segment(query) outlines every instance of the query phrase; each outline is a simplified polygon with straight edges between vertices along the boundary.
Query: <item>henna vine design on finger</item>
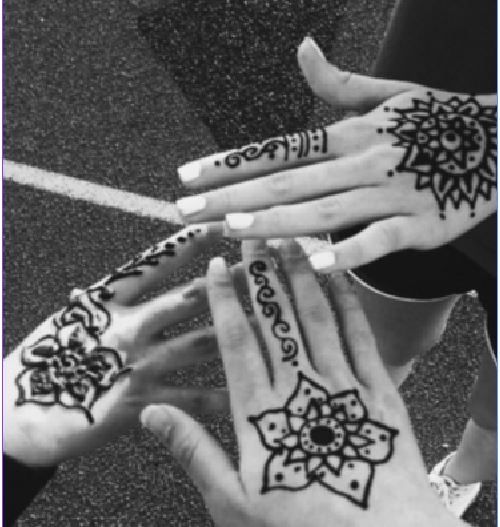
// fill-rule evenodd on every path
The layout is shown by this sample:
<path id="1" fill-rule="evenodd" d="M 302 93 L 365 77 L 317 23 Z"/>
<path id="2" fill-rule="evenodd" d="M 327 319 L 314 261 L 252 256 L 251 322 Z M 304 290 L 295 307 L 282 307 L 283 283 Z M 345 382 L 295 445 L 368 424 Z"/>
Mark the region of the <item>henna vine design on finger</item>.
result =
<path id="1" fill-rule="evenodd" d="M 90 424 L 94 423 L 92 408 L 102 395 L 111 389 L 120 377 L 131 372 L 132 368 L 125 365 L 125 360 L 119 351 L 102 345 L 101 337 L 111 325 L 112 317 L 104 302 L 113 299 L 114 293 L 110 285 L 124 278 L 141 275 L 143 271 L 141 267 L 159 265 L 161 256 L 176 257 L 176 244 L 184 244 L 197 234 L 204 232 L 203 228 L 195 227 L 180 232 L 176 235 L 153 246 L 137 256 L 96 284 L 78 294 L 71 294 L 69 304 L 52 318 L 53 333 L 44 336 L 30 346 L 25 346 L 21 351 L 21 362 L 24 368 L 14 380 L 18 390 L 17 406 L 27 403 L 34 403 L 45 406 L 59 405 L 65 408 L 82 411 Z"/>
<path id="2" fill-rule="evenodd" d="M 270 285 L 270 280 L 264 273 L 268 270 L 267 265 L 264 261 L 256 260 L 249 265 L 249 273 L 253 276 L 255 285 L 259 287 L 255 298 L 262 309 L 262 314 L 267 318 L 272 319 L 271 329 L 272 333 L 279 341 L 283 355 L 282 360 L 285 362 L 290 362 L 294 366 L 298 366 L 297 358 L 299 347 L 297 340 L 288 335 L 291 329 L 290 324 L 282 318 L 282 311 L 280 306 L 276 301 L 272 300 L 275 295 L 275 291 Z"/>
<path id="3" fill-rule="evenodd" d="M 221 159 L 217 159 L 213 162 L 216 167 L 225 166 L 232 169 L 240 166 L 243 161 L 249 162 L 260 159 L 265 156 L 272 161 L 279 157 L 284 161 L 299 161 L 316 154 L 323 154 L 327 153 L 328 144 L 327 140 L 328 136 L 325 128 L 321 127 L 314 130 L 304 131 L 275 138 L 268 139 L 260 143 L 249 145 L 239 150 L 231 152 Z"/>
<path id="4" fill-rule="evenodd" d="M 428 100 L 413 99 L 411 108 L 393 108 L 395 125 L 385 130 L 396 137 L 395 146 L 403 147 L 405 151 L 402 159 L 396 168 L 396 172 L 409 172 L 417 175 L 415 186 L 417 191 L 430 189 L 438 204 L 441 220 L 446 218 L 445 211 L 449 201 L 456 211 L 463 205 L 468 205 L 470 209 L 470 216 L 474 217 L 477 200 L 481 195 L 487 202 L 492 199 L 492 191 L 496 186 L 497 141 L 496 136 L 497 106 L 482 105 L 473 95 L 466 98 L 454 96 L 444 101 L 438 100 L 432 92 L 427 92 Z M 387 176 L 394 177 L 394 171 L 388 171 Z M 383 133 L 384 129 L 377 129 L 378 133 Z M 384 111 L 392 110 L 385 106 Z"/>
<path id="5" fill-rule="evenodd" d="M 255 426 L 262 444 L 269 452 L 263 472 L 262 494 L 275 490 L 299 491 L 314 485 L 319 485 L 336 494 L 344 497 L 360 507 L 366 510 L 375 474 L 375 466 L 388 462 L 393 455 L 395 438 L 399 431 L 369 418 L 367 410 L 359 396 L 358 390 L 354 389 L 331 394 L 322 386 L 299 371 L 296 386 L 290 396 L 282 407 L 270 409 L 247 419 Z"/>

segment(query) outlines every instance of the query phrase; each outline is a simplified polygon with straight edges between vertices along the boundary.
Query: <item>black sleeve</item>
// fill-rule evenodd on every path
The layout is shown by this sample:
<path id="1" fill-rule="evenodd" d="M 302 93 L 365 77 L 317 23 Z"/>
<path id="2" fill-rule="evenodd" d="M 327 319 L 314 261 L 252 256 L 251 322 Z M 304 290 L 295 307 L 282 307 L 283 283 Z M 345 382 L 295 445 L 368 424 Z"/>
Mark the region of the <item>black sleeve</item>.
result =
<path id="1" fill-rule="evenodd" d="M 32 468 L 25 465 L 4 454 L 3 459 L 3 526 L 8 527 L 12 525 L 39 492 L 53 476 L 57 467 Z"/>
<path id="2" fill-rule="evenodd" d="M 472 93 L 496 93 L 497 69 L 497 0 L 400 0 L 378 56 L 373 72 L 377 76 L 420 83 L 434 88 L 457 92 Z"/>

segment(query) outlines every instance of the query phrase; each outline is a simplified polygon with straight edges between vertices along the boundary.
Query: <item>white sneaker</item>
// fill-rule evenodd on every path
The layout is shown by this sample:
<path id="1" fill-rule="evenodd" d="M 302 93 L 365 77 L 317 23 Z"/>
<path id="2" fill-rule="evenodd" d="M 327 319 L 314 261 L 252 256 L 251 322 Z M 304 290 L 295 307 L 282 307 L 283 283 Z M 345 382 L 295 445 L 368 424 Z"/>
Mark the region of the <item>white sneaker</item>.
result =
<path id="1" fill-rule="evenodd" d="M 443 474 L 444 469 L 449 461 L 456 452 L 452 452 L 442 460 L 433 468 L 428 477 L 432 488 L 434 488 L 442 502 L 448 510 L 459 519 L 474 501 L 479 493 L 481 487 L 481 483 L 463 484 L 459 484 L 450 477 Z"/>

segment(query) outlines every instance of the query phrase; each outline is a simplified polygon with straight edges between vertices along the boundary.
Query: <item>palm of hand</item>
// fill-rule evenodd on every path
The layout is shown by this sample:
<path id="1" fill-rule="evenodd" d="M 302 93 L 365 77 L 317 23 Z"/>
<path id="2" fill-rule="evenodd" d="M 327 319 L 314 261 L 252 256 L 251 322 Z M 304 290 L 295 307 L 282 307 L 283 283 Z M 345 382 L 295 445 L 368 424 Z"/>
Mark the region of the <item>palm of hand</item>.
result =
<path id="1" fill-rule="evenodd" d="M 159 284 L 167 272 L 186 263 L 210 241 L 214 240 L 214 234 L 204 229 L 192 228 L 152 247 L 86 290 L 75 290 L 71 295 L 67 306 L 43 322 L 4 362 L 6 385 L 4 406 L 8 428 L 6 451 L 19 455 L 26 463 L 51 464 L 68 457 L 90 451 L 132 425 L 144 404 L 158 400 L 168 400 L 169 388 L 164 382 L 164 375 L 170 370 L 200 360 L 206 360 L 215 350 L 215 339 L 207 337 L 207 329 L 168 341 L 158 335 L 170 324 L 195 315 L 207 306 L 198 296 L 185 301 L 180 291 L 167 293 L 151 301 L 136 305 L 131 304 Z M 196 344 L 200 336 L 204 338 L 204 351 Z M 177 351 L 185 352 L 180 361 Z"/>

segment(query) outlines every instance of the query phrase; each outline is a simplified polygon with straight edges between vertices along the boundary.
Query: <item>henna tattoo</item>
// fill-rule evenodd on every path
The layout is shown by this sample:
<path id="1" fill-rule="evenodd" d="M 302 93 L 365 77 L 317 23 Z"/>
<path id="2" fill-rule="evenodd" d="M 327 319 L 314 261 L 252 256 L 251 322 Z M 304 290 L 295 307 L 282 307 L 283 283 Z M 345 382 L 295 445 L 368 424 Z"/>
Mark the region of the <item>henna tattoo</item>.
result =
<path id="1" fill-rule="evenodd" d="M 431 92 L 427 92 L 428 100 L 413 99 L 413 107 L 404 109 L 392 108 L 397 115 L 392 119 L 396 124 L 386 130 L 397 138 L 394 146 L 404 147 L 405 151 L 402 159 L 396 168 L 396 172 L 408 172 L 416 174 L 415 190 L 431 190 L 437 202 L 441 218 L 446 219 L 445 210 L 449 201 L 456 211 L 464 204 L 469 205 L 471 218 L 475 216 L 475 206 L 480 195 L 487 201 L 491 200 L 493 188 L 496 188 L 497 145 L 496 134 L 497 111 L 496 106 L 481 105 L 473 95 L 465 99 L 454 96 L 445 101 L 438 100 Z M 395 172 L 389 171 L 387 175 L 391 178 Z M 384 111 L 390 111 L 389 107 L 384 107 Z M 381 128 L 377 133 L 384 133 Z"/>
<path id="2" fill-rule="evenodd" d="M 353 389 L 331 394 L 322 386 L 299 372 L 296 386 L 283 407 L 270 409 L 247 419 L 256 427 L 262 445 L 270 452 L 263 471 L 262 494 L 275 490 L 299 491 L 317 483 L 332 492 L 346 498 L 366 510 L 375 472 L 375 466 L 389 461 L 394 451 L 394 439 L 399 432 L 395 429 L 370 419 L 366 408 L 359 396 L 358 390 Z"/>
<path id="3" fill-rule="evenodd" d="M 32 403 L 46 406 L 59 405 L 65 408 L 78 410 L 84 413 L 89 423 L 94 423 L 94 418 L 91 411 L 94 405 L 116 382 L 118 378 L 132 371 L 131 367 L 126 365 L 119 351 L 101 345 L 101 338 L 111 324 L 111 315 L 104 302 L 112 299 L 114 295 L 111 285 L 121 279 L 142 274 L 144 266 L 157 266 L 163 256 L 172 257 L 176 255 L 176 243 L 185 243 L 197 234 L 202 232 L 202 228 L 191 228 L 148 249 L 120 267 L 114 272 L 75 297 L 71 297 L 67 306 L 51 318 L 54 329 L 53 334 L 45 335 L 32 345 L 24 347 L 21 351 L 21 361 L 23 368 L 14 381 L 18 389 L 17 405 Z"/>
<path id="4" fill-rule="evenodd" d="M 328 137 L 325 128 L 322 127 L 314 130 L 300 132 L 266 140 L 260 143 L 247 146 L 239 150 L 231 152 L 221 159 L 216 159 L 214 162 L 215 166 L 219 167 L 223 165 L 229 168 L 236 168 L 241 165 L 243 161 L 249 162 L 260 159 L 265 156 L 270 160 L 274 160 L 280 156 L 283 161 L 296 160 L 300 160 L 312 155 L 322 153 L 326 153 L 328 145 L 327 141 Z"/>
<path id="5" fill-rule="evenodd" d="M 297 340 L 287 335 L 291 328 L 289 323 L 282 318 L 282 311 L 280 305 L 275 301 L 271 300 L 275 295 L 275 291 L 269 284 L 269 278 L 264 274 L 267 270 L 267 264 L 263 261 L 258 260 L 251 263 L 249 267 L 249 273 L 253 276 L 255 285 L 259 287 L 255 298 L 262 308 L 262 314 L 267 318 L 272 319 L 271 329 L 272 333 L 279 341 L 283 355 L 282 360 L 285 362 L 290 362 L 294 366 L 298 366 L 297 356 L 299 349 Z"/>

